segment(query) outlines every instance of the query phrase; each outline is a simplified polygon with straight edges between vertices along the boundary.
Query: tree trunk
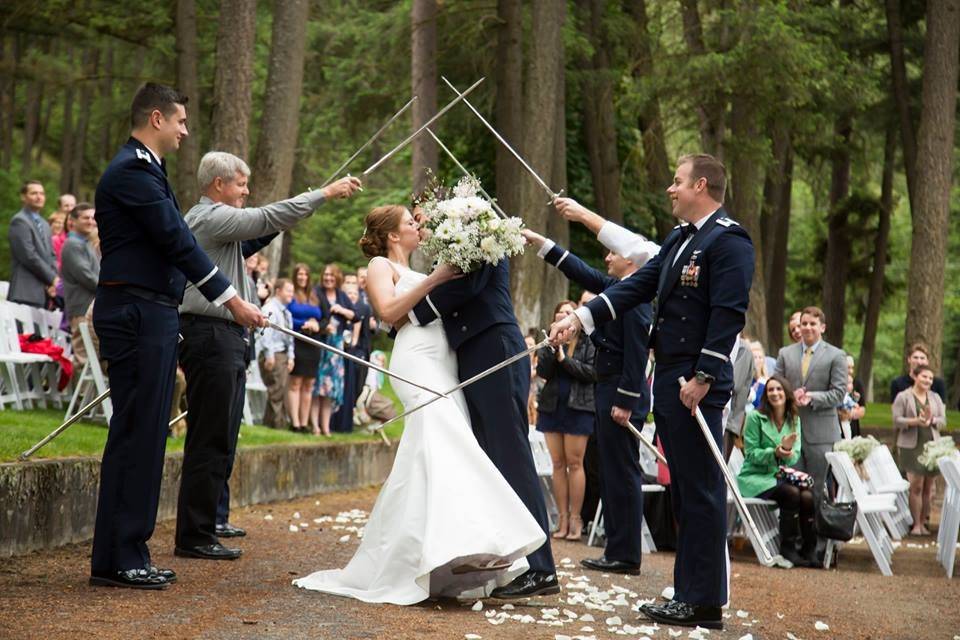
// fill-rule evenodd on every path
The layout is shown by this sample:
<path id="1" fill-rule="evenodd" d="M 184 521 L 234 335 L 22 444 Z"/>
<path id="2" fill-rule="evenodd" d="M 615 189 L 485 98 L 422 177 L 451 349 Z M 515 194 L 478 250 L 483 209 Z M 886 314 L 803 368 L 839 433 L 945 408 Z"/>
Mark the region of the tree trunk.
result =
<path id="1" fill-rule="evenodd" d="M 188 96 L 192 119 L 188 113 L 189 134 L 181 144 L 176 157 L 176 181 L 178 198 L 186 211 L 199 201 L 199 187 L 196 176 L 200 157 L 201 117 L 200 96 L 198 73 L 197 13 L 194 0 L 177 0 L 176 15 L 177 86 L 179 91 Z"/>
<path id="2" fill-rule="evenodd" d="M 102 161 L 109 162 L 112 158 L 115 152 L 117 144 L 113 136 L 114 123 L 115 119 L 113 111 L 114 102 L 112 93 L 114 68 L 115 48 L 113 43 L 108 43 L 106 49 L 100 91 L 100 111 L 102 119 L 100 128 L 101 134 L 99 144 L 100 150 L 98 156 Z"/>
<path id="3" fill-rule="evenodd" d="M 16 114 L 16 69 L 19 59 L 19 46 L 16 35 L 11 34 L 4 34 L 0 40 L 0 61 L 6 66 L 10 65 L 10 71 L 0 78 L 0 167 L 6 170 L 10 168 L 13 154 L 13 130 L 15 126 Z"/>
<path id="4" fill-rule="evenodd" d="M 498 0 L 498 14 L 496 66 L 496 94 L 495 117 L 497 130 L 516 149 L 522 153 L 523 91 L 523 53 L 522 46 L 523 24 L 521 0 Z M 517 178 L 524 170 L 520 164 L 504 146 L 498 143 L 496 147 L 496 197 L 501 207 L 511 215 L 518 215 L 520 211 L 520 182 Z"/>
<path id="5" fill-rule="evenodd" d="M 826 340 L 842 349 L 846 310 L 845 299 L 850 260 L 851 242 L 849 223 L 849 209 L 845 203 L 850 187 L 852 115 L 848 112 L 839 116 L 835 124 L 833 148 L 831 154 L 832 170 L 829 203 L 827 246 L 822 282 L 823 306 L 826 317 Z"/>
<path id="6" fill-rule="evenodd" d="M 722 161 L 724 157 L 725 119 L 724 102 L 718 91 L 708 90 L 703 94 L 707 97 L 697 108 L 701 140 L 701 151 L 713 155 Z M 700 14 L 697 0 L 680 0 L 683 24 L 684 39 L 690 52 L 694 56 L 705 56 L 708 52 L 705 42 Z"/>
<path id="7" fill-rule="evenodd" d="M 41 110 L 41 103 L 43 92 L 43 83 L 38 79 L 33 79 L 27 84 L 23 132 L 23 146 L 21 156 L 21 173 L 26 176 L 31 174 L 34 148 L 36 144 Z"/>
<path id="8" fill-rule="evenodd" d="M 288 197 L 291 188 L 293 165 L 296 150 L 300 103 L 303 80 L 306 43 L 306 26 L 309 14 L 309 0 L 275 0 L 271 46 L 264 103 L 270 107 L 263 110 L 252 177 L 252 193 L 257 203 L 264 204 Z M 263 251 L 270 261 L 269 276 L 274 278 L 281 268 L 282 240 L 275 240 Z"/>
<path id="9" fill-rule="evenodd" d="M 524 127 L 522 146 L 525 158 L 534 170 L 545 179 L 556 179 L 558 174 L 557 163 L 565 164 L 564 150 L 561 142 L 563 138 L 565 101 L 563 79 L 565 56 L 562 31 L 566 16 L 566 4 L 564 0 L 534 0 L 531 4 L 531 41 L 527 62 L 523 120 L 528 123 L 536 122 L 537 126 Z M 513 260 L 511 281 L 516 312 L 522 328 L 541 326 L 552 308 L 544 309 L 544 298 L 555 296 L 557 275 L 548 273 L 544 263 L 532 250 Z M 527 226 L 534 229 L 545 229 L 550 233 L 549 220 L 554 214 L 549 211 L 547 203 L 549 196 L 526 172 L 517 176 L 521 186 L 521 207 Z M 551 189 L 559 189 L 561 185 L 551 185 Z"/>
<path id="10" fill-rule="evenodd" d="M 412 107 L 413 130 L 417 129 L 430 119 L 437 111 L 437 0 L 413 0 L 411 15 L 411 70 L 412 92 L 419 97 Z M 412 184 L 415 193 L 423 189 L 428 182 L 427 169 L 435 173 L 438 167 L 438 147 L 429 135 L 420 135 L 411 143 L 412 157 Z"/>
<path id="11" fill-rule="evenodd" d="M 793 167 L 793 150 L 791 134 L 787 127 L 778 123 L 773 126 L 773 163 L 765 178 L 761 219 L 761 228 L 764 268 L 767 284 L 767 329 L 768 341 L 765 345 L 769 353 L 774 354 L 783 346 L 783 322 L 785 302 L 787 250 L 792 189 Z"/>
<path id="12" fill-rule="evenodd" d="M 637 126 L 640 131 L 644 155 L 643 161 L 647 193 L 660 195 L 659 206 L 650 202 L 659 238 L 664 238 L 677 222 L 671 212 L 665 190 L 672 182 L 673 174 L 666 150 L 664 129 L 659 100 L 656 92 L 648 92 L 648 97 L 640 107 Z M 634 77 L 640 80 L 653 78 L 655 73 L 652 40 L 653 36 L 650 32 L 645 0 L 635 0 L 628 5 L 631 14 L 636 22 L 637 35 L 635 39 L 636 55 L 634 70 Z"/>
<path id="13" fill-rule="evenodd" d="M 913 211 L 912 238 L 909 272 L 905 346 L 917 341 L 925 342 L 930 347 L 930 364 L 936 372 L 941 368 L 945 274 L 956 117 L 958 62 L 960 55 L 960 0 L 928 0 L 927 10 L 921 120 L 918 132 L 915 198 L 916 207 Z"/>
<path id="14" fill-rule="evenodd" d="M 211 149 L 228 152 L 249 161 L 250 134 L 256 27 L 257 0 L 220 0 L 214 85 Z M 275 2 L 274 20 L 276 21 L 282 2 Z M 273 46 L 278 46 L 277 32 L 274 28 Z M 266 102 L 265 115 L 272 107 L 271 102 Z"/>
<path id="15" fill-rule="evenodd" d="M 863 334 L 857 372 L 865 387 L 866 401 L 873 401 L 873 366 L 877 331 L 882 300 L 893 203 L 893 184 L 896 153 L 896 125 L 892 119 L 887 127 L 885 145 L 880 207 L 878 226 L 874 244 L 873 267 L 871 274 L 863 328 Z"/>
<path id="16" fill-rule="evenodd" d="M 610 67 L 609 42 L 602 24 L 604 0 L 580 0 L 579 4 L 585 14 L 584 19 L 588 26 L 588 35 L 594 47 L 593 57 L 583 61 L 582 65 L 585 70 L 583 95 L 585 144 L 591 170 L 596 209 L 603 217 L 619 223 L 623 218 L 620 206 L 620 166 L 617 151 L 617 141 L 614 103 L 613 98 L 613 71 Z"/>
<path id="17" fill-rule="evenodd" d="M 61 134 L 60 173 L 59 190 L 60 194 L 72 192 L 73 188 L 71 182 L 73 175 L 71 164 L 73 157 L 73 148 L 72 144 L 74 140 L 73 111 L 75 79 L 68 79 L 64 94 L 63 123 Z M 67 64 L 72 67 L 75 58 L 72 45 L 68 45 L 66 54 Z"/>
<path id="18" fill-rule="evenodd" d="M 99 49 L 85 49 L 82 57 L 84 77 L 79 90 L 79 109 L 72 151 L 71 172 L 71 190 L 80 200 L 83 196 L 82 191 L 83 185 L 82 181 L 87 137 L 92 109 L 95 84 L 91 78 L 96 76 L 99 58 Z"/>
<path id="19" fill-rule="evenodd" d="M 902 23 L 900 14 L 901 0 L 886 0 L 886 17 L 891 63 L 891 77 L 894 99 L 899 120 L 905 172 L 911 208 L 913 212 L 916 179 L 917 145 L 913 127 L 913 119 L 910 113 L 910 94 L 908 86 L 903 43 Z"/>

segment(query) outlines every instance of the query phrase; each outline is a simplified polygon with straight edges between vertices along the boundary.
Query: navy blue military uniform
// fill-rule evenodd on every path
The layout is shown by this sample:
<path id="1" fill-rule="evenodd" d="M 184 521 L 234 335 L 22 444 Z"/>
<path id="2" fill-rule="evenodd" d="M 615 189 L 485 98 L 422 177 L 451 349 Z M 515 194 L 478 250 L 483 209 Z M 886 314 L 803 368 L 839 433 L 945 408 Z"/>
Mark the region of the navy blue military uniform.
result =
<path id="1" fill-rule="evenodd" d="M 630 277 L 608 289 L 586 305 L 596 323 L 606 322 L 642 302 L 658 301 L 649 343 L 654 349 L 656 366 L 653 390 L 655 420 L 671 474 L 673 507 L 678 526 L 678 542 L 674 572 L 675 599 L 691 605 L 720 607 L 728 600 L 726 566 L 726 488 L 721 471 L 711 454 L 693 415 L 680 401 L 679 376 L 691 379 L 698 370 L 716 378 L 699 405 L 718 447 L 722 447 L 722 409 L 730 397 L 734 373 L 728 357 L 744 324 L 754 266 L 754 249 L 748 234 L 721 209 L 712 214 L 679 252 L 693 225 L 680 225 L 666 237 L 660 253 Z"/>
<path id="2" fill-rule="evenodd" d="M 177 356 L 178 330 L 178 308 L 188 277 L 211 302 L 232 296 L 232 287 L 197 244 L 183 220 L 163 164 L 139 141 L 131 137 L 111 162 L 97 185 L 95 200 L 102 254 L 100 277 L 93 317 L 103 357 L 108 363 L 113 413 L 102 461 L 98 503 L 92 555 L 92 575 L 108 575 L 118 571 L 146 568 L 151 564 L 147 541 L 151 537 L 156 519 Z"/>
<path id="3" fill-rule="evenodd" d="M 632 411 L 631 420 L 642 424 L 650 409 L 650 390 L 645 375 L 647 360 L 647 342 L 653 310 L 649 303 L 643 303 L 596 329 L 590 337 L 597 348 L 596 367 L 598 378 L 595 391 L 601 500 L 604 506 L 604 522 L 607 538 L 604 556 L 608 559 L 637 565 L 641 563 L 643 503 L 642 491 L 643 479 L 639 455 L 639 444 L 628 430 L 612 420 L 611 409 L 615 406 Z M 546 262 L 556 267 L 568 278 L 587 290 L 598 294 L 620 281 L 592 267 L 555 243 L 544 256 Z"/>
<path id="4" fill-rule="evenodd" d="M 440 316 L 450 345 L 457 353 L 460 379 L 465 380 L 527 349 L 514 313 L 509 287 L 509 261 L 503 260 L 496 265 L 486 265 L 462 278 L 447 282 L 435 289 L 411 311 L 419 325 L 425 325 Z M 550 546 L 547 513 L 530 447 L 527 409 L 530 381 L 530 362 L 522 359 L 464 388 L 464 392 L 474 433 L 481 447 L 517 494 L 546 534 L 547 542 L 527 557 L 531 570 L 554 574 L 555 567 Z"/>

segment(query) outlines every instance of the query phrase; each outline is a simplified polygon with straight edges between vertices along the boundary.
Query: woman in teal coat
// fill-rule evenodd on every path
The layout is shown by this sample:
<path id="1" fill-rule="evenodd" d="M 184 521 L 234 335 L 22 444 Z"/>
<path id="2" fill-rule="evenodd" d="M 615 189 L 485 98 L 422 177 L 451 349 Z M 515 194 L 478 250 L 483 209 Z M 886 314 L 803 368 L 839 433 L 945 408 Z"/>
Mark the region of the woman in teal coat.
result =
<path id="1" fill-rule="evenodd" d="M 780 512 L 780 550 L 783 557 L 798 566 L 817 566 L 815 553 L 817 540 L 814 527 L 815 505 L 812 489 L 799 487 L 777 475 L 781 467 L 792 467 L 800 459 L 801 441 L 801 427 L 792 387 L 786 379 L 777 374 L 769 378 L 763 391 L 759 408 L 747 416 L 743 431 L 745 461 L 738 476 L 739 489 L 744 497 L 755 497 L 777 501 Z M 803 541 L 798 552 L 798 547 L 800 537 Z"/>

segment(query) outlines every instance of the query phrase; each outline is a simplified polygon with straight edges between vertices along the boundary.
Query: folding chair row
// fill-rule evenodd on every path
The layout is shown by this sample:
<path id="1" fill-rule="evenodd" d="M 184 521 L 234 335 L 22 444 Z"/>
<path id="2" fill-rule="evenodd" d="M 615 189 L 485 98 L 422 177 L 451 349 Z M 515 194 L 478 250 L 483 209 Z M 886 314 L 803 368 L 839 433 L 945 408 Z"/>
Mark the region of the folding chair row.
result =
<path id="1" fill-rule="evenodd" d="M 909 482 L 903 478 L 889 449 L 885 444 L 875 448 L 864 461 L 864 468 L 868 477 L 866 483 L 871 493 L 878 494 L 891 494 L 895 496 L 896 512 L 882 512 L 881 516 L 892 538 L 900 541 L 909 531 L 913 523 L 913 519 L 909 507 Z"/>
<path id="2" fill-rule="evenodd" d="M 594 546 L 595 541 L 598 542 L 600 538 L 605 535 L 602 500 L 598 500 L 597 508 L 593 519 L 588 527 L 589 531 L 587 542 L 587 546 Z M 657 551 L 655 543 L 652 534 L 644 517 L 641 522 L 641 553 L 647 554 L 652 553 Z M 642 493 L 660 493 L 665 491 L 665 486 L 657 484 L 642 484 L 641 489 Z"/>
<path id="3" fill-rule="evenodd" d="M 780 555 L 779 522 L 778 504 L 772 500 L 757 498 L 743 498 L 744 502 L 759 531 L 761 543 L 771 557 L 775 558 Z M 728 490 L 727 499 L 727 537 L 746 537 L 750 542 L 759 561 L 763 562 L 763 554 L 761 550 L 756 548 L 752 539 L 748 536 L 744 524 L 741 520 L 733 495 Z M 726 465 L 735 479 L 743 466 L 744 458 L 742 451 L 735 447 L 732 451 Z"/>
<path id="4" fill-rule="evenodd" d="M 941 520 L 938 535 L 938 543 L 937 558 L 946 571 L 947 578 L 952 579 L 954 571 L 958 533 L 960 529 L 960 454 L 940 458 L 938 465 L 946 483 L 946 487 L 941 514 Z"/>
<path id="5" fill-rule="evenodd" d="M 30 409 L 36 404 L 45 408 L 50 397 L 49 390 L 56 392 L 56 378 L 50 378 L 48 369 L 58 372 L 59 368 L 47 355 L 23 353 L 20 346 L 18 320 L 28 327 L 33 326 L 32 313 L 29 307 L 9 302 L 0 302 L 0 372 L 0 409 L 4 409 L 11 403 L 17 410 Z M 46 391 L 42 382 L 47 380 Z"/>

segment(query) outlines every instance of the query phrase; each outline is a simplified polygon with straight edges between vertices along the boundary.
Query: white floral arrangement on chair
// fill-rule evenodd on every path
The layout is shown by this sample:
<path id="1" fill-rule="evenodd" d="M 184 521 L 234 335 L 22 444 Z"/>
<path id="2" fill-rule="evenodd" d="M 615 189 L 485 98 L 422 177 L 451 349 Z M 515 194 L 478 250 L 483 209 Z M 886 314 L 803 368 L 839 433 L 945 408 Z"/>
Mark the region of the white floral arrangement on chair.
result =
<path id="1" fill-rule="evenodd" d="M 436 262 L 455 266 L 465 273 L 476 270 L 485 263 L 495 265 L 505 258 L 521 254 L 524 248 L 524 241 L 520 232 L 524 225 L 522 219 L 515 217 L 500 218 L 490 202 L 479 195 L 480 183 L 475 177 L 464 177 L 457 183 L 449 197 L 442 197 L 443 188 L 433 188 L 427 200 L 421 203 L 429 236 L 421 245 L 421 249 Z"/>
<path id="2" fill-rule="evenodd" d="M 937 471 L 939 467 L 938 462 L 940 458 L 952 455 L 958 450 L 952 436 L 942 436 L 926 443 L 925 444 L 922 453 L 918 456 L 917 461 L 930 471 Z"/>
<path id="3" fill-rule="evenodd" d="M 872 436 L 858 436 L 851 439 L 837 441 L 834 445 L 834 451 L 842 452 L 846 452 L 856 464 L 861 464 L 880 443 Z"/>

